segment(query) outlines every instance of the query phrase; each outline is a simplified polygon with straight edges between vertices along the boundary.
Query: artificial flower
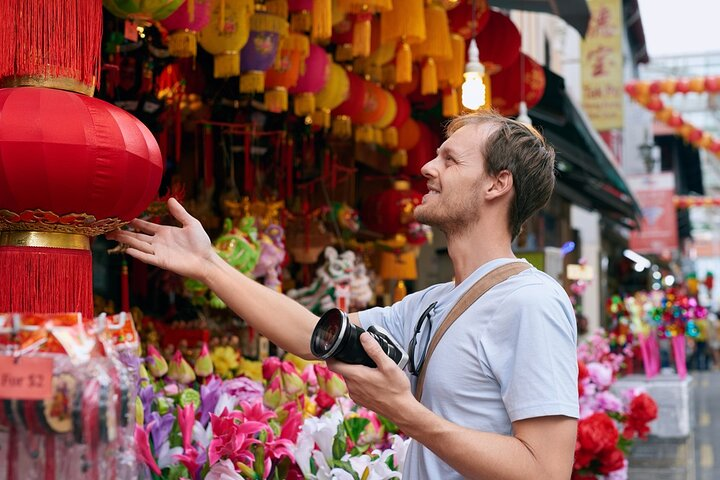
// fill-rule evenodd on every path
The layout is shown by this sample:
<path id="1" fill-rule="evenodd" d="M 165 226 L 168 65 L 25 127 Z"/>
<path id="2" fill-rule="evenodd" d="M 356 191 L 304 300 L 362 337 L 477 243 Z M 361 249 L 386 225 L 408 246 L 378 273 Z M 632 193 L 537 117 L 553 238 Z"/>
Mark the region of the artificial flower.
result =
<path id="1" fill-rule="evenodd" d="M 201 399 L 200 406 L 200 421 L 202 425 L 206 425 L 209 420 L 209 416 L 211 412 L 214 412 L 220 396 L 223 382 L 218 378 L 212 377 L 210 381 L 200 387 L 200 395 Z"/>
<path id="2" fill-rule="evenodd" d="M 167 440 L 169 436 L 175 421 L 175 417 L 171 412 L 161 416 L 158 412 L 153 411 L 148 418 L 148 428 L 154 445 L 162 445 Z"/>
<path id="3" fill-rule="evenodd" d="M 234 462 L 245 461 L 250 463 L 254 461 L 254 457 L 249 450 L 250 445 L 259 442 L 250 435 L 252 435 L 264 429 L 265 425 L 259 422 L 242 421 L 242 413 L 237 411 L 229 412 L 226 410 L 220 415 L 211 415 L 211 421 L 214 438 L 210 441 L 208 455 L 211 466 L 222 458 L 228 458 Z"/>
<path id="4" fill-rule="evenodd" d="M 238 360 L 239 354 L 233 347 L 227 346 L 217 346 L 211 351 L 211 356 L 215 371 L 221 378 L 228 378 L 232 376 L 234 371 L 238 368 L 239 364 Z"/>
<path id="5" fill-rule="evenodd" d="M 207 343 L 204 342 L 202 346 L 201 352 L 195 363 L 194 367 L 194 371 L 198 377 L 204 378 L 210 376 L 213 372 L 213 363 L 209 353 Z"/>
<path id="6" fill-rule="evenodd" d="M 160 476 L 161 471 L 154 458 L 150 449 L 148 434 L 147 430 L 138 425 L 136 425 L 134 433 L 134 438 L 137 456 L 141 460 L 156 474 Z"/>
<path id="7" fill-rule="evenodd" d="M 147 362 L 150 372 L 155 378 L 159 378 L 167 374 L 168 370 L 168 364 L 164 358 L 156 348 L 152 344 L 147 346 L 148 353 Z"/>
<path id="8" fill-rule="evenodd" d="M 262 375 L 263 379 L 267 382 L 271 381 L 275 374 L 279 372 L 282 362 L 280 358 L 273 356 L 266 358 L 262 363 Z"/>
<path id="9" fill-rule="evenodd" d="M 158 466 L 161 470 L 169 467 L 176 463 L 175 460 L 176 455 L 182 454 L 184 448 L 178 447 L 170 448 L 170 442 L 166 440 L 166 441 L 161 444 L 159 448 L 155 448 L 157 458 L 157 462 Z"/>
<path id="10" fill-rule="evenodd" d="M 241 377 L 224 381 L 221 390 L 222 393 L 229 394 L 235 398 L 237 403 L 244 402 L 253 403 L 262 399 L 263 393 L 263 388 L 261 384 L 247 378 Z"/>
<path id="11" fill-rule="evenodd" d="M 300 394 L 305 392 L 306 386 L 293 363 L 287 362 L 282 362 L 280 369 L 281 371 L 281 380 L 283 389 L 289 396 L 294 398 Z"/>
<path id="12" fill-rule="evenodd" d="M 182 407 L 177 406 L 177 416 L 178 424 L 183 442 L 183 448 L 186 452 L 190 449 L 192 438 L 192 432 L 195 421 L 195 408 L 193 403 L 191 402 Z"/>
<path id="13" fill-rule="evenodd" d="M 243 480 L 243 478 L 236 470 L 233 464 L 233 462 L 227 459 L 223 459 L 214 464 L 210 469 L 205 477 L 205 480 Z"/>
<path id="14" fill-rule="evenodd" d="M 619 436 L 617 428 L 614 422 L 607 414 L 598 412 L 578 422 L 578 426 L 577 441 L 582 449 L 592 453 L 596 453 L 613 448 L 617 443 Z"/>

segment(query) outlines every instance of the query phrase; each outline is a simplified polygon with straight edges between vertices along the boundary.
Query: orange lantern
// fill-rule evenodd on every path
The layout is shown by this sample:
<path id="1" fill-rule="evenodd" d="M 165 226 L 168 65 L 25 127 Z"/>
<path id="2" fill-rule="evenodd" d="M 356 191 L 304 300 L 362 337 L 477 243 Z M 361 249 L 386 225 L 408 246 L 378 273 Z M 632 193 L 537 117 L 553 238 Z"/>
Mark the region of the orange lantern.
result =
<path id="1" fill-rule="evenodd" d="M 427 38 L 423 0 L 404 0 L 401 7 L 381 13 L 380 36 L 380 44 L 392 43 L 397 45 L 395 67 L 396 83 L 409 83 L 412 79 L 412 53 L 410 45 L 421 43 Z"/>
<path id="2" fill-rule="evenodd" d="M 423 59 L 421 73 L 421 92 L 425 95 L 433 94 L 437 93 L 438 87 L 437 62 L 451 59 L 453 53 L 448 22 L 447 13 L 445 9 L 438 5 L 431 4 L 425 7 L 425 20 L 427 33 L 427 37 L 425 41 L 417 45 L 413 50 L 413 57 L 419 59 Z"/>
<path id="3" fill-rule="evenodd" d="M 269 111 L 275 112 L 286 111 L 288 107 L 288 89 L 296 85 L 302 68 L 309 53 L 310 45 L 308 37 L 295 33 L 290 33 L 288 37 L 281 40 L 280 48 L 274 66 L 265 73 L 265 104 Z"/>

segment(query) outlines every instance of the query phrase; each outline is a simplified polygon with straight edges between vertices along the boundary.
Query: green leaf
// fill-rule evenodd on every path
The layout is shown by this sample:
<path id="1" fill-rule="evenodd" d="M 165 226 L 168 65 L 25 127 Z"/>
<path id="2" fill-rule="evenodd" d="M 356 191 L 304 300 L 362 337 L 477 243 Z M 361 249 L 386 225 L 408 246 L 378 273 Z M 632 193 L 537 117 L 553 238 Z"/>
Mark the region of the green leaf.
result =
<path id="1" fill-rule="evenodd" d="M 353 417 L 344 420 L 344 425 L 348 436 L 354 444 L 358 444 L 358 440 L 365 427 L 370 423 L 370 419 L 359 417 Z"/>
<path id="2" fill-rule="evenodd" d="M 369 444 L 365 444 L 363 445 L 356 445 L 351 451 L 351 456 L 358 456 L 363 454 L 369 449 L 370 445 Z"/>
<path id="3" fill-rule="evenodd" d="M 359 480 L 357 473 L 353 470 L 352 465 L 346 459 L 345 461 L 339 460 L 334 460 L 330 463 L 332 468 L 339 468 L 347 472 L 352 474 L 355 480 Z"/>
<path id="4" fill-rule="evenodd" d="M 335 437 L 332 448 L 333 458 L 338 460 L 343 457 L 346 452 L 347 446 L 347 439 L 345 429 L 339 428 Z"/>
<path id="5" fill-rule="evenodd" d="M 170 467 L 169 471 L 166 476 L 162 477 L 168 480 L 177 480 L 182 477 L 189 478 L 190 474 L 185 466 L 181 464 L 177 464 Z"/>
<path id="6" fill-rule="evenodd" d="M 399 432 L 399 429 L 397 425 L 390 420 L 380 415 L 377 415 L 377 419 L 378 418 L 388 434 L 393 434 Z"/>

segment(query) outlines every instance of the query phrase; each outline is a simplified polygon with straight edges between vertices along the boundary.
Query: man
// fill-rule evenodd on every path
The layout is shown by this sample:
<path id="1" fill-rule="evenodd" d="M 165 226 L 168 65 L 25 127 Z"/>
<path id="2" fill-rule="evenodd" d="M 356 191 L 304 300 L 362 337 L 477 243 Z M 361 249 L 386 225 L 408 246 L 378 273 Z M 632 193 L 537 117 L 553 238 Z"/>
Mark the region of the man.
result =
<path id="1" fill-rule="evenodd" d="M 344 376 L 353 400 L 389 418 L 414 440 L 405 463 L 404 478 L 409 480 L 484 479 L 567 479 L 571 476 L 578 413 L 575 315 L 567 295 L 553 279 L 531 267 L 494 287 L 463 313 L 446 333 L 428 364 L 422 403 L 414 398 L 411 380 L 383 352 L 369 334 L 361 335 L 362 345 L 379 368 L 329 362 L 332 369 Z M 554 152 L 533 129 L 493 113 L 485 112 L 457 117 L 448 127 L 449 136 L 433 159 L 421 169 L 430 189 L 414 212 L 418 221 L 435 226 L 445 233 L 456 281 L 438 285 L 410 295 L 396 305 L 349 315 L 352 321 L 366 328 L 374 323 L 383 326 L 406 348 L 412 341 L 417 343 L 411 363 L 419 368 L 429 340 L 460 296 L 483 275 L 504 264 L 517 261 L 510 247 L 525 221 L 548 202 L 554 186 Z M 140 232 L 115 232 L 109 237 L 129 245 L 128 253 L 136 258 L 202 281 L 217 293 L 236 313 L 285 350 L 310 358 L 310 335 L 318 318 L 295 302 L 243 276 L 216 256 L 202 227 L 174 199 L 169 202 L 170 211 L 182 224 L 182 229 L 136 221 L 131 224 Z M 413 334 L 422 319 L 420 333 Z"/>

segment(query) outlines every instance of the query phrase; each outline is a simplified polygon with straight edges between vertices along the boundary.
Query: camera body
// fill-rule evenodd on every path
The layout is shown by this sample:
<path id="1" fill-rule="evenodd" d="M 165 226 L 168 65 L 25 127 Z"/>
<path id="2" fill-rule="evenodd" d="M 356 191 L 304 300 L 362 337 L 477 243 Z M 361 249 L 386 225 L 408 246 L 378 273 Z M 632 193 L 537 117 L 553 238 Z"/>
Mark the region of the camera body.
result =
<path id="1" fill-rule="evenodd" d="M 314 356 L 324 360 L 332 358 L 351 364 L 361 364 L 373 368 L 377 366 L 365 351 L 359 339 L 360 336 L 365 330 L 349 321 L 347 314 L 340 309 L 334 308 L 323 314 L 313 330 L 311 341 L 311 351 Z M 379 344 L 382 349 L 401 369 L 405 367 L 409 358 L 407 353 L 393 337 L 383 327 L 371 326 L 367 331 Z"/>

